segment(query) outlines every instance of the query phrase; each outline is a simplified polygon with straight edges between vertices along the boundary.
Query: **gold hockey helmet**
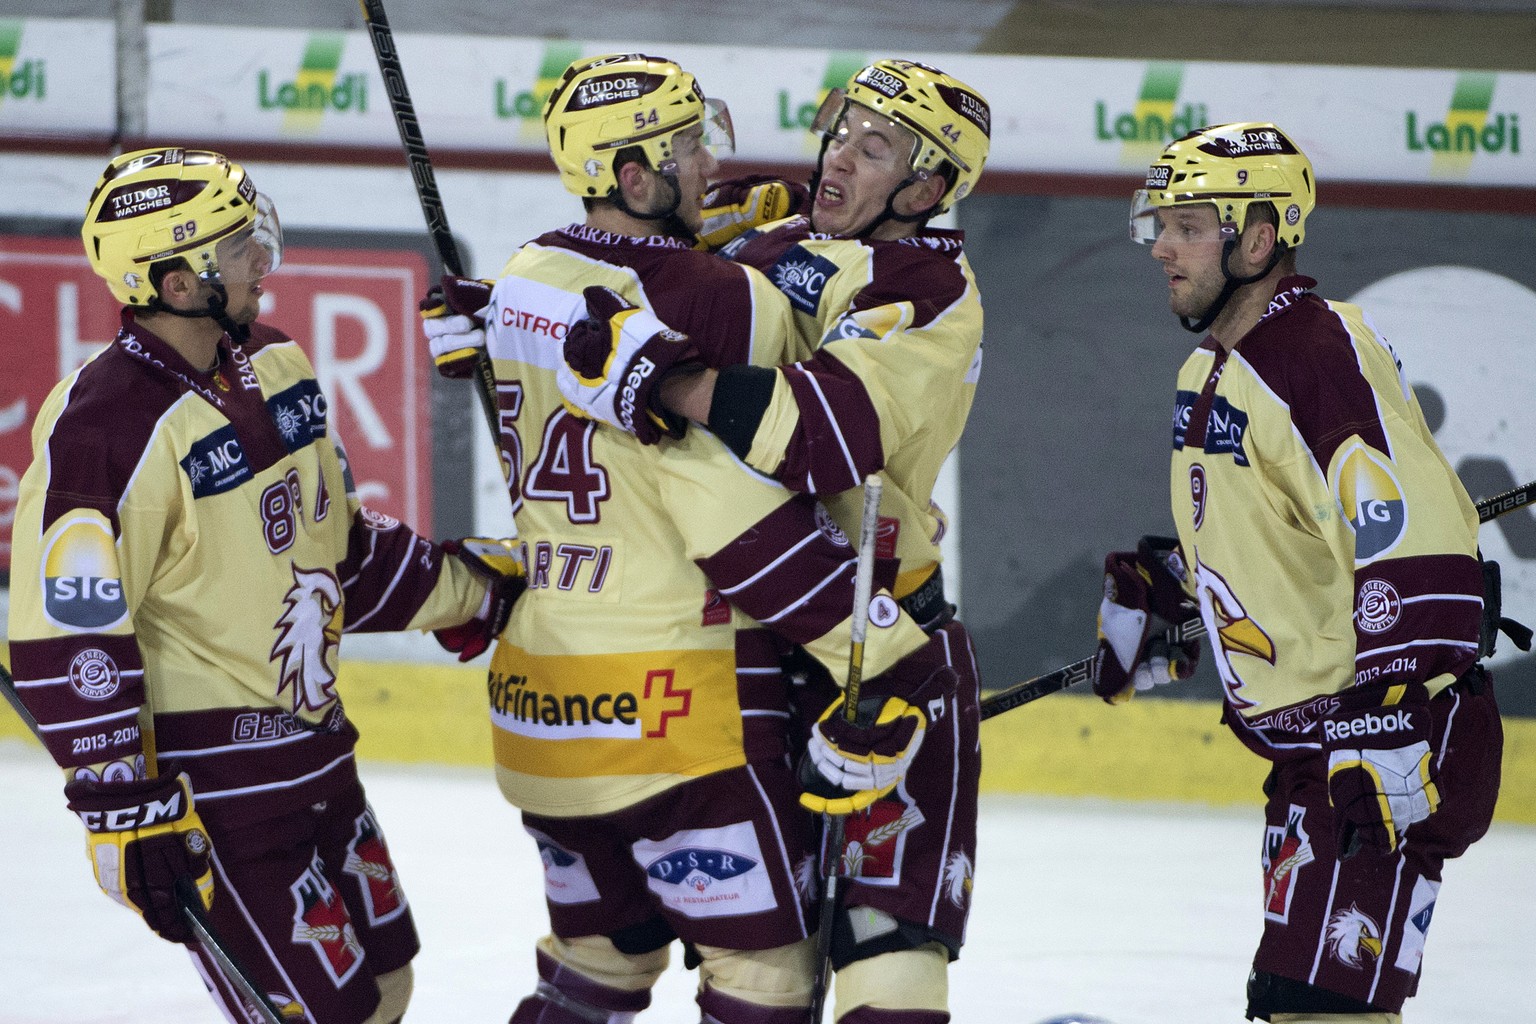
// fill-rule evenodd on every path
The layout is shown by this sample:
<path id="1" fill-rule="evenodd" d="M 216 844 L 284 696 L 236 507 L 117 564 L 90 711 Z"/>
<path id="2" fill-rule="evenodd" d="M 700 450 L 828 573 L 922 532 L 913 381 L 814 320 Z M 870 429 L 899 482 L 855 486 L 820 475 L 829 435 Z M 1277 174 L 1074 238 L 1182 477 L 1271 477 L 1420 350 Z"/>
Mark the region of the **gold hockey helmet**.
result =
<path id="1" fill-rule="evenodd" d="M 567 191 L 585 198 L 606 198 L 619 188 L 613 160 L 622 148 L 639 147 L 653 169 L 666 174 L 674 159 L 674 136 L 701 122 L 704 126 L 703 144 L 717 157 L 734 151 L 734 137 L 728 109 L 722 101 L 707 99 L 694 77 L 669 59 L 631 53 L 582 58 L 572 63 L 553 88 L 542 111 L 550 151 Z"/>
<path id="2" fill-rule="evenodd" d="M 1310 161 L 1274 123 L 1244 122 L 1201 128 L 1169 144 L 1149 169 L 1145 188 L 1135 191 L 1129 229 L 1133 240 L 1148 245 L 1156 241 L 1160 228 L 1154 210 L 1189 204 L 1209 204 L 1215 207 L 1223 232 L 1233 237 L 1244 229 L 1250 204 L 1272 202 L 1278 215 L 1277 238 L 1284 247 L 1295 248 L 1303 242 L 1306 218 L 1315 206 L 1315 179 Z"/>
<path id="3" fill-rule="evenodd" d="M 268 273 L 280 264 L 282 247 L 281 229 L 271 200 L 257 191 L 242 166 L 213 151 L 160 148 L 129 152 L 113 159 L 96 184 L 89 201 L 81 233 L 88 260 L 121 303 L 146 307 L 159 297 L 150 279 L 150 265 L 180 256 L 206 281 L 218 281 L 220 256 L 243 250 L 247 240 L 253 240 L 266 250 Z"/>
<path id="4" fill-rule="evenodd" d="M 913 133 L 916 139 L 908 164 L 915 174 L 927 176 L 949 167 L 949 187 L 931 212 L 939 215 L 972 191 L 981 175 L 990 148 L 990 107 L 977 91 L 937 68 L 909 60 L 883 59 L 864 67 L 850 78 L 845 88 L 831 90 L 813 122 L 812 131 L 828 135 L 840 130 L 848 103 L 856 103 L 883 115 Z"/>

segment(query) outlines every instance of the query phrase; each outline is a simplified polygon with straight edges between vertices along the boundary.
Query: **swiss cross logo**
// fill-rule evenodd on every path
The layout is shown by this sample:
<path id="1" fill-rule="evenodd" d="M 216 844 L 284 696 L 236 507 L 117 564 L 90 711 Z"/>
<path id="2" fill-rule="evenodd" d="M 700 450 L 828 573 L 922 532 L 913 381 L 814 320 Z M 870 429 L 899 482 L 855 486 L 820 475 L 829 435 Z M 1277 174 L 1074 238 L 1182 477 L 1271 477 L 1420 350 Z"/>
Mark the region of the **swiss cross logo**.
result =
<path id="1" fill-rule="evenodd" d="M 676 686 L 674 669 L 651 670 L 647 673 L 643 695 L 648 704 L 653 698 L 653 687 L 656 691 L 655 700 L 669 699 L 676 700 L 675 704 L 660 711 L 657 727 L 646 732 L 648 738 L 666 737 L 669 723 L 672 718 L 687 718 L 691 707 L 692 690 L 688 687 Z"/>

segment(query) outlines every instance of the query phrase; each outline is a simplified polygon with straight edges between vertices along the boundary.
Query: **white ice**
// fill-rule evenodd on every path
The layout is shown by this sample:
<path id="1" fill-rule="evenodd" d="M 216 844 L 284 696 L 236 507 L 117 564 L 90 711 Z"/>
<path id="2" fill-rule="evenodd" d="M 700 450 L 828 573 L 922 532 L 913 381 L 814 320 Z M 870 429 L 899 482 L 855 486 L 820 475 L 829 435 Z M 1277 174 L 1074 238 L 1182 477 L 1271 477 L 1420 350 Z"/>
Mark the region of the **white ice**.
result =
<path id="1" fill-rule="evenodd" d="M 951 1007 L 958 1024 L 1027 1024 L 1071 1012 L 1093 1014 L 1118 1024 L 1238 1024 L 1246 972 L 1258 931 L 1258 810 L 990 796 L 983 799 L 978 873 L 966 953 L 952 971 Z M 90 876 L 78 823 L 63 807 L 60 774 L 36 746 L 0 740 L 6 840 L 0 848 L 0 1024 L 121 1024 L 125 1022 L 216 1022 L 221 1019 L 181 949 L 153 938 L 137 917 L 102 897 Z M 486 771 L 363 764 L 364 779 L 412 903 L 423 939 L 410 1024 L 502 1024 L 533 982 L 532 943 L 544 930 L 540 860 Z M 1530 1024 L 1536 1009 L 1536 827 L 1500 824 L 1465 857 L 1450 864 L 1429 936 L 1420 995 L 1405 1008 L 1407 1024 Z M 684 1024 L 698 1019 L 689 975 L 677 955 L 638 1024 Z"/>

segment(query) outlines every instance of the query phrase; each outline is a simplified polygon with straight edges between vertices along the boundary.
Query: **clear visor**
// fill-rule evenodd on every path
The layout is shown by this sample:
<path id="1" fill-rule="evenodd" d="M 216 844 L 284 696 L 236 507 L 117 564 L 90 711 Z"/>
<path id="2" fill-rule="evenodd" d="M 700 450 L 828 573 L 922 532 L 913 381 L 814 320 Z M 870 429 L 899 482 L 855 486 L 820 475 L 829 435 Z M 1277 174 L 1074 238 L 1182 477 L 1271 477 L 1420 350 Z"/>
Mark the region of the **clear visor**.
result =
<path id="1" fill-rule="evenodd" d="M 836 88 L 829 91 L 812 121 L 810 131 L 839 143 L 846 143 L 856 129 L 881 131 L 894 139 L 910 140 L 910 151 L 903 162 L 908 169 L 915 170 L 922 142 L 910 128 L 859 103 L 849 100 L 845 89 Z"/>
<path id="2" fill-rule="evenodd" d="M 735 153 L 735 142 L 733 125 L 730 113 L 725 101 L 716 99 L 706 99 L 704 105 L 702 144 L 717 160 Z"/>
<path id="3" fill-rule="evenodd" d="M 1156 208 L 1152 203 L 1148 189 L 1138 189 L 1134 194 L 1129 223 L 1130 238 L 1134 243 L 1150 245 L 1156 243 L 1161 231 L 1161 224 L 1156 215 Z"/>
<path id="4" fill-rule="evenodd" d="M 275 271 L 281 262 L 283 242 L 281 228 L 274 205 L 265 194 L 257 193 L 255 204 L 256 220 L 251 226 L 220 240 L 214 250 L 216 272 L 226 284 L 241 284 L 256 281 Z"/>
<path id="5" fill-rule="evenodd" d="M 1234 225 L 1217 221 L 1215 203 L 1194 194 L 1175 194 L 1173 203 L 1154 204 L 1150 190 L 1140 189 L 1134 193 L 1129 222 L 1130 237 L 1133 242 L 1150 245 L 1155 243 L 1167 233 L 1173 232 L 1172 241 L 1187 243 L 1227 241 L 1237 233 Z"/>

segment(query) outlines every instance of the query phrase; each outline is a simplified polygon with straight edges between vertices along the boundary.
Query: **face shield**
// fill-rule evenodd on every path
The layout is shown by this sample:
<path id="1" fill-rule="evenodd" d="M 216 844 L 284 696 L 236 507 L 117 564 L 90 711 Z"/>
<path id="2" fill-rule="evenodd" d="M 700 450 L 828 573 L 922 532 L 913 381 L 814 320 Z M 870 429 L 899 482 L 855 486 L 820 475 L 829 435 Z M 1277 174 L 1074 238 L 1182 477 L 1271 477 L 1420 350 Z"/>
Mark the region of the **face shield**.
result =
<path id="1" fill-rule="evenodd" d="M 929 172 L 916 170 L 915 164 L 920 151 L 920 142 L 916 134 L 905 126 L 859 103 L 849 100 L 844 89 L 838 88 L 829 91 L 812 122 L 810 131 L 843 145 L 856 136 L 871 132 L 877 133 L 891 142 L 895 162 L 921 180 L 926 180 Z M 903 147 L 907 151 L 901 155 Z"/>
<path id="2" fill-rule="evenodd" d="M 281 263 L 282 249 L 282 233 L 275 207 L 266 195 L 257 192 L 255 202 L 256 218 L 254 224 L 219 241 L 214 249 L 215 265 L 213 272 L 227 286 L 244 286 L 259 280 L 276 270 Z"/>
<path id="3" fill-rule="evenodd" d="M 723 100 L 713 99 L 705 99 L 704 105 L 702 144 L 717 161 L 733 154 L 735 150 L 734 129 L 729 109 Z"/>
<path id="4" fill-rule="evenodd" d="M 1168 231 L 1176 232 L 1175 241 L 1193 243 L 1212 241 L 1225 241 L 1236 234 L 1235 225 L 1218 223 L 1216 216 L 1216 206 L 1213 202 L 1189 201 L 1171 205 L 1154 202 L 1151 190 L 1139 189 L 1134 193 L 1129 220 L 1129 236 L 1134 243 L 1153 245 Z"/>

